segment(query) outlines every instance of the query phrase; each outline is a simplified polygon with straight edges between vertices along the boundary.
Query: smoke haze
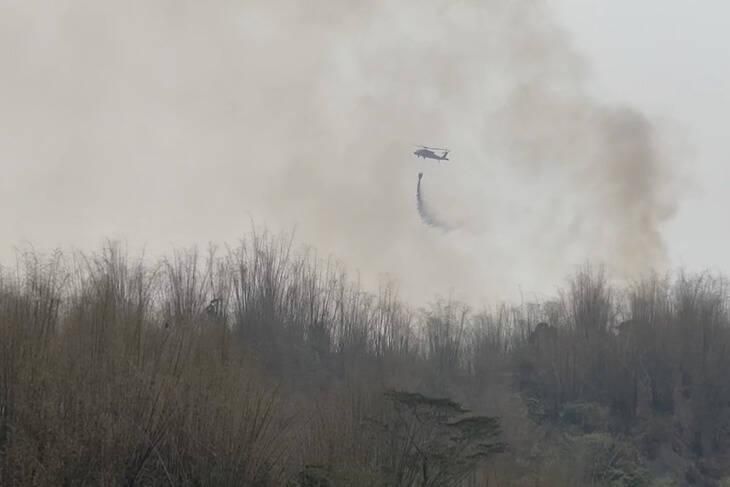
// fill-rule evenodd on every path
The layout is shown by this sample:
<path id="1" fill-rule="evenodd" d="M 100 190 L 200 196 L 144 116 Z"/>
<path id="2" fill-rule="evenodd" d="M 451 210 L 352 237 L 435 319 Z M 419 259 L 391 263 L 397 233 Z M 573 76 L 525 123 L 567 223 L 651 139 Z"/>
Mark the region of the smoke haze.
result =
<path id="1" fill-rule="evenodd" d="M 676 196 L 672 168 L 650 119 L 632 108 L 600 105 L 586 93 L 587 67 L 542 1 L 340 1 L 215 0 L 210 2 L 153 0 L 122 2 L 5 0 L 0 8 L 0 105 L 1 211 L 7 257 L 11 245 L 27 240 L 37 245 L 95 247 L 104 237 L 118 237 L 156 252 L 191 243 L 234 242 L 248 231 L 251 219 L 274 230 L 296 228 L 296 240 L 337 256 L 372 285 L 383 272 L 396 277 L 408 299 L 426 299 L 452 290 L 463 299 L 502 298 L 518 289 L 548 291 L 585 259 L 604 262 L 619 277 L 667 264 L 660 228 L 674 215 Z M 413 197 L 413 185 L 420 170 L 429 184 L 429 205 L 457 231 L 445 233 L 422 224 Z M 416 143 L 452 149 L 448 164 L 414 160 Z"/>

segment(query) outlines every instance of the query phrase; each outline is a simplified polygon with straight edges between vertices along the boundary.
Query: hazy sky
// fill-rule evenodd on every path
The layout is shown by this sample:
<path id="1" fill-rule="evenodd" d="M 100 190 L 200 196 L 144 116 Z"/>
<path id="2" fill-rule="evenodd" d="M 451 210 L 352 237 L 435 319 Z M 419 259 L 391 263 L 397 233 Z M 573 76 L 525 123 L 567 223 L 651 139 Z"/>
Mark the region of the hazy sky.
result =
<path id="1" fill-rule="evenodd" d="M 723 29 L 730 6 L 709 0 L 698 6 L 687 1 L 486 0 L 482 2 L 317 0 L 305 3 L 268 0 L 194 2 L 155 0 L 103 4 L 88 0 L 0 0 L 0 216 L 3 232 L 0 255 L 8 261 L 16 244 L 95 248 L 108 236 L 157 253 L 193 243 L 233 243 L 248 232 L 250 219 L 275 231 L 296 227 L 298 239 L 359 269 L 370 286 L 385 272 L 400 280 L 407 297 L 428 298 L 451 291 L 470 300 L 549 292 L 578 264 L 586 260 L 606 262 L 619 277 L 665 265 L 730 270 L 730 259 L 723 251 L 730 238 L 730 227 L 724 225 L 727 148 L 725 116 L 730 112 L 730 39 Z M 423 192 L 429 206 L 458 230 L 446 235 L 421 223 L 416 208 L 416 174 L 424 170 Z M 451 147 L 451 164 L 441 166 L 412 158 L 415 143 Z"/>

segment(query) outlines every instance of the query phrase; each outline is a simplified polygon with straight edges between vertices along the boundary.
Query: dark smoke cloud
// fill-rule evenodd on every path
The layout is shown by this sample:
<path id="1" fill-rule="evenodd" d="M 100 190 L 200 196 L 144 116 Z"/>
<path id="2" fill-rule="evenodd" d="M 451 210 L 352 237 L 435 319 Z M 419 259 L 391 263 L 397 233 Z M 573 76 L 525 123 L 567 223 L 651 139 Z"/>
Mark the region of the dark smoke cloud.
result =
<path id="1" fill-rule="evenodd" d="M 527 178 L 550 173 L 561 173 L 565 180 L 562 190 L 575 194 L 577 207 L 572 218 L 571 231 L 564 234 L 564 239 L 553 238 L 554 243 L 568 242 L 572 238 L 589 242 L 594 252 L 616 267 L 619 272 L 627 275 L 650 266 L 666 265 L 666 251 L 660 231 L 662 224 L 675 213 L 675 199 L 672 192 L 670 167 L 659 157 L 653 127 L 644 115 L 628 107 L 606 107 L 574 93 L 559 95 L 548 91 L 541 85 L 532 85 L 515 91 L 500 113 L 504 122 L 496 134 L 512 161 Z M 547 229 L 548 234 L 555 232 Z"/>
<path id="2" fill-rule="evenodd" d="M 661 227 L 675 211 L 670 165 L 659 153 L 652 123 L 636 110 L 599 105 L 586 94 L 586 66 L 553 20 L 544 1 L 345 1 L 215 0 L 208 2 L 152 0 L 113 3 L 84 0 L 8 0 L 0 8 L 0 105 L 0 154 L 4 178 L 0 188 L 0 212 L 8 244 L 27 239 L 39 245 L 95 246 L 103 237 L 122 237 L 161 253 L 174 245 L 235 240 L 246 232 L 251 218 L 276 230 L 297 227 L 297 240 L 336 254 L 371 284 L 385 271 L 399 278 L 407 297 L 425 299 L 453 288 L 468 300 L 512 292 L 517 287 L 549 289 L 583 259 L 605 261 L 621 275 L 664 263 Z M 412 180 L 421 169 L 411 155 L 415 142 L 452 148 L 451 163 L 429 172 L 429 200 L 449 222 L 459 222 L 460 229 L 441 236 L 424 227 L 412 205 Z"/>

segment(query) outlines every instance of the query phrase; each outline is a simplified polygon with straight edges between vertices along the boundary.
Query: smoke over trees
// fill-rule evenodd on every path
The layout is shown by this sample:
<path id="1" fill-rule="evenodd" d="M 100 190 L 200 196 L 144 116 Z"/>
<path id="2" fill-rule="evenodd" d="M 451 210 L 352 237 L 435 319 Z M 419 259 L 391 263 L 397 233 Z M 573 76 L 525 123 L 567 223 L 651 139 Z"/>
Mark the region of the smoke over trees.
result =
<path id="1" fill-rule="evenodd" d="M 452 485 L 643 486 L 663 477 L 687 483 L 718 482 L 729 475 L 730 389 L 726 385 L 730 324 L 726 281 L 706 276 L 647 277 L 634 286 L 614 287 L 612 277 L 629 278 L 667 265 L 661 227 L 675 214 L 680 194 L 671 152 L 650 116 L 633 107 L 608 105 L 590 97 L 586 64 L 543 0 L 286 2 L 280 0 L 140 1 L 116 4 L 91 1 L 12 0 L 1 6 L 0 155 L 4 161 L 0 205 L 8 248 L 17 241 L 88 248 L 103 237 L 117 237 L 150 250 L 144 258 L 135 259 L 114 244 L 96 252 L 19 253 L 16 268 L 0 267 L 0 485 L 283 485 L 292 486 Z M 605 263 L 607 272 L 579 271 L 551 301 L 475 310 L 474 304 L 516 295 L 515 284 L 546 293 L 579 262 Z M 454 150 L 448 165 L 428 173 L 428 206 L 419 179 L 414 210 L 412 144 L 434 140 Z M 256 231 L 238 246 L 202 255 L 195 251 L 164 253 L 172 246 L 238 239 L 252 219 L 277 230 L 295 228 L 298 242 L 315 246 L 316 252 Z M 383 273 L 400 285 L 381 285 Z M 451 228 L 437 233 L 424 223 Z"/>
<path id="2" fill-rule="evenodd" d="M 2 18 L 4 72 L 2 101 L 3 159 L 14 162 L 4 172 L 15 184 L 2 193 L 2 218 L 11 222 L 13 243 L 27 239 L 37 244 L 85 246 L 113 234 L 161 253 L 170 245 L 236 240 L 250 218 L 284 230 L 297 225 L 299 239 L 358 267 L 371 285 L 385 271 L 398 278 L 404 292 L 415 299 L 451 288 L 468 298 L 478 298 L 472 291 L 503 293 L 506 281 L 545 291 L 575 263 L 599 259 L 621 278 L 663 263 L 666 257 L 660 231 L 678 204 L 672 164 L 650 118 L 630 107 L 603 106 L 588 95 L 587 65 L 556 22 L 545 1 L 425 2 L 308 2 L 306 6 L 286 2 L 218 0 L 204 5 L 156 0 L 119 6 L 86 1 L 71 4 L 34 0 L 6 6 Z M 438 236 L 424 228 L 412 208 L 412 143 L 441 140 L 457 152 L 429 193 L 444 220 L 458 220 L 464 232 Z M 430 275 L 439 275 L 440 286 L 431 284 Z"/>

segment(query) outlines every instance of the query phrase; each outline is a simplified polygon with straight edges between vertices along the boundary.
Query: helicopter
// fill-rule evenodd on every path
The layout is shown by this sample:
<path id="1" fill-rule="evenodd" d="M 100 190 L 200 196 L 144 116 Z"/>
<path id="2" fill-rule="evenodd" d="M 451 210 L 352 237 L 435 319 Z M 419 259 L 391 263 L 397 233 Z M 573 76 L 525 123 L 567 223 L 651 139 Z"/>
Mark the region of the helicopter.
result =
<path id="1" fill-rule="evenodd" d="M 447 156 L 450 150 L 448 149 L 433 148 L 419 145 L 420 149 L 416 150 L 414 153 L 417 157 L 434 159 L 439 160 L 448 161 Z M 444 153 L 441 156 L 437 155 L 434 151 L 440 151 Z"/>

